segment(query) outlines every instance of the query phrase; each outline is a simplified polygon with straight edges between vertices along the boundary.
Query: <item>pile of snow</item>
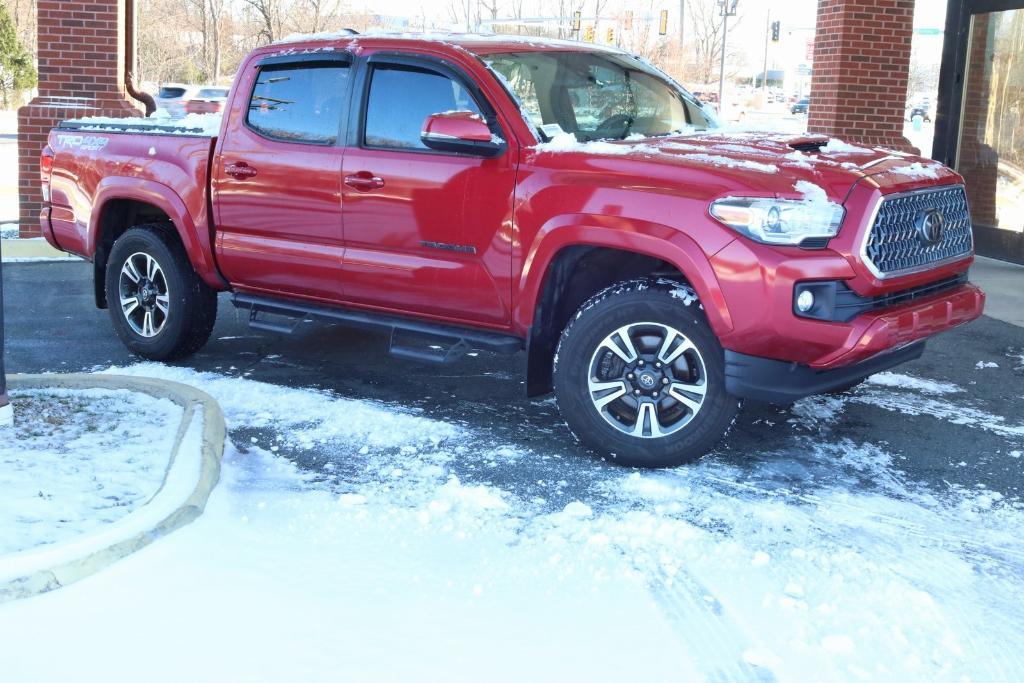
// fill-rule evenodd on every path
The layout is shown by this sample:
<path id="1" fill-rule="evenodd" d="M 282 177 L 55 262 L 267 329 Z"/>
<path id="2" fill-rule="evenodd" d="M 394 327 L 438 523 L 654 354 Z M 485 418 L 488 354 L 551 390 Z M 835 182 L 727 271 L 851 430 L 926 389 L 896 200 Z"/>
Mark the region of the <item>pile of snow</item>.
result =
<path id="1" fill-rule="evenodd" d="M 179 681 L 201 669 L 212 680 L 532 680 L 538 677 L 571 680 L 838 680 L 1009 679 L 1024 667 L 1024 584 L 1019 536 L 1024 506 L 989 490 L 931 489 L 908 480 L 885 447 L 827 436 L 841 409 L 804 407 L 809 430 L 793 448 L 711 458 L 671 471 L 638 473 L 582 459 L 555 463 L 574 484 L 570 499 L 555 501 L 530 471 L 549 454 L 520 452 L 498 477 L 493 453 L 509 449 L 477 429 L 457 427 L 394 406 L 151 364 L 118 370 L 185 381 L 215 395 L 226 408 L 231 438 L 221 480 L 200 520 L 97 576 L 37 600 L 0 605 L 0 667 L 10 679 L 110 680 L 145 669 L 151 681 Z M 870 400 L 905 404 L 926 385 L 891 378 L 869 387 Z M 82 666 L 113 641 L 119 656 L 92 668 Z M 305 470 L 307 437 L 327 463 Z M 189 656 L 165 657 L 169 641 Z M 83 630 L 74 614 L 90 614 L 90 629 Z"/>
<path id="2" fill-rule="evenodd" d="M 0 239 L 14 239 L 19 238 L 20 230 L 19 224 L 15 223 L 6 224 L 0 225 Z"/>
<path id="3" fill-rule="evenodd" d="M 98 116 L 73 119 L 66 122 L 78 124 L 78 130 L 93 131 L 112 131 L 147 134 L 194 135 L 216 137 L 220 132 L 223 115 L 219 113 L 208 113 L 206 114 L 188 114 L 182 117 L 157 116 L 145 117 L 104 117 Z"/>
<path id="4" fill-rule="evenodd" d="M 117 521 L 148 501 L 161 485 L 183 411 L 170 401 L 128 391 L 52 389 L 15 392 L 16 426 L 0 440 L 0 556 L 73 538 Z"/>
<path id="5" fill-rule="evenodd" d="M 830 138 L 825 146 L 820 148 L 820 152 L 827 154 L 850 155 L 866 155 L 875 153 L 870 149 L 852 145 L 836 138 Z"/>
<path id="6" fill-rule="evenodd" d="M 916 179 L 939 179 L 943 166 L 936 164 L 924 164 L 920 162 L 915 162 L 908 165 L 892 169 L 890 173 L 901 175 Z"/>
<path id="7" fill-rule="evenodd" d="M 794 185 L 794 189 L 810 202 L 815 205 L 831 205 L 826 191 L 821 187 L 811 181 L 799 180 Z"/>

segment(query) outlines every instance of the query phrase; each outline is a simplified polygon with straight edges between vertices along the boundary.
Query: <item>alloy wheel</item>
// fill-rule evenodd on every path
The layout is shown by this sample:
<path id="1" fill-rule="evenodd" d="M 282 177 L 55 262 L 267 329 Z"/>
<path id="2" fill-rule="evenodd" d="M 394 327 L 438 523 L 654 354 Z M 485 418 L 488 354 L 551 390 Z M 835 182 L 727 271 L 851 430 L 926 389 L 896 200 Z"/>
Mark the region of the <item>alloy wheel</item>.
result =
<path id="1" fill-rule="evenodd" d="M 152 338 L 158 335 L 166 325 L 169 313 L 169 287 L 162 266 L 150 255 L 143 252 L 136 252 L 127 258 L 121 269 L 119 279 L 119 299 L 122 312 L 131 329 L 143 338 Z"/>
<path id="2" fill-rule="evenodd" d="M 608 423 L 620 431 L 635 437 L 651 439 L 670 435 L 686 427 L 702 408 L 708 388 L 706 367 L 700 352 L 690 339 L 678 330 L 662 323 L 640 322 L 620 327 L 604 338 L 594 351 L 589 365 L 588 391 L 594 407 Z"/>

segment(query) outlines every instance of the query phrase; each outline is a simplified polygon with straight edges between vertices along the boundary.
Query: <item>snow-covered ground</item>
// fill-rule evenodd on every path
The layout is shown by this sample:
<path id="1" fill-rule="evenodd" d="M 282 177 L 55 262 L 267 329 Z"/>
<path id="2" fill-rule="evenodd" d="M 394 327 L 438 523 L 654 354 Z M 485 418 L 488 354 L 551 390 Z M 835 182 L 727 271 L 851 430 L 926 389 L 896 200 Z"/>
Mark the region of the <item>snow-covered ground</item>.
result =
<path id="1" fill-rule="evenodd" d="M 831 432 L 850 402 L 870 402 L 890 410 L 953 420 L 968 430 L 996 430 L 1019 453 L 1024 426 L 970 407 L 968 389 L 947 383 L 889 372 L 847 395 L 804 400 L 790 412 L 805 434 L 796 450 L 750 452 L 742 468 L 713 455 L 690 467 L 652 473 L 607 467 L 592 483 L 580 483 L 578 463 L 564 461 L 556 468 L 566 479 L 518 483 L 496 474 L 554 456 L 494 441 L 474 427 L 443 422 L 404 408 L 145 363 L 117 372 L 165 377 L 199 386 L 222 402 L 232 434 L 221 482 L 201 519 L 88 580 L 36 598 L 0 606 L 0 670 L 8 680 L 148 680 L 316 681 L 467 680 L 816 680 L 1014 680 L 1024 668 L 1024 553 L 1019 540 L 1024 506 L 985 489 L 931 488 L 908 480 L 884 444 L 837 439 Z M 563 491 L 578 491 L 567 504 Z"/>
<path id="2" fill-rule="evenodd" d="M 182 410 L 172 402 L 128 391 L 56 390 L 16 391 L 12 397 L 16 410 L 16 426 L 8 433 L 0 433 L 0 569 L 4 555 L 77 537 L 123 518 L 154 495 L 164 479 Z"/>

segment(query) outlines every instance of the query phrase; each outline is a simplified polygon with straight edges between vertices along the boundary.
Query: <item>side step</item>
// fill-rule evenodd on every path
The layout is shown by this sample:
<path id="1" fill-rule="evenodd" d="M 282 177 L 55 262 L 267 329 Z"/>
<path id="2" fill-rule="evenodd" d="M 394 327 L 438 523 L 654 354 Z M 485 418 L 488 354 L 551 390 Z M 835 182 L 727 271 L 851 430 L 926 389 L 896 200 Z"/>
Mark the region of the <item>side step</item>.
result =
<path id="1" fill-rule="evenodd" d="M 449 363 L 475 348 L 511 355 L 524 348 L 524 340 L 512 335 L 384 314 L 266 297 L 236 292 L 232 297 L 232 302 L 238 309 L 249 309 L 249 324 L 251 328 L 291 335 L 303 320 L 315 320 L 389 332 L 389 352 L 398 357 L 426 362 Z M 283 323 L 258 318 L 262 314 L 291 318 L 295 322 Z"/>

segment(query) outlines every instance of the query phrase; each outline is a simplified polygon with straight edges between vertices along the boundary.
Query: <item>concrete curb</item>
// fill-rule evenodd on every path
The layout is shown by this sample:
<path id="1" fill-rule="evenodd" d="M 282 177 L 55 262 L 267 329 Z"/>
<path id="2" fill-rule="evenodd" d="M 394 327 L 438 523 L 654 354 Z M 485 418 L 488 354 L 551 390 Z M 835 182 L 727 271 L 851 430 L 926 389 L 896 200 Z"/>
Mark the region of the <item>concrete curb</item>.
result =
<path id="1" fill-rule="evenodd" d="M 9 386 L 16 389 L 47 389 L 51 388 L 127 390 L 173 401 L 184 409 L 162 486 L 147 503 L 113 526 L 137 518 L 164 493 L 175 465 L 179 460 L 179 451 L 187 435 L 193 431 L 193 423 L 198 413 L 202 421 L 199 463 L 191 493 L 153 526 L 97 547 L 90 547 L 89 537 L 28 550 L 0 559 L 0 603 L 54 590 L 91 575 L 199 517 L 219 477 L 226 435 L 226 425 L 220 405 L 206 393 L 180 383 L 147 378 L 97 374 L 50 374 L 46 375 L 15 375 L 7 377 Z M 16 558 L 14 571 L 4 567 L 4 559 Z M 186 467 L 187 463 L 180 463 L 178 469 Z"/>
<path id="2" fill-rule="evenodd" d="M 78 258 L 54 248 L 42 238 L 36 239 L 4 239 L 0 245 L 0 251 L 5 261 L 12 259 L 55 259 L 72 260 Z"/>

